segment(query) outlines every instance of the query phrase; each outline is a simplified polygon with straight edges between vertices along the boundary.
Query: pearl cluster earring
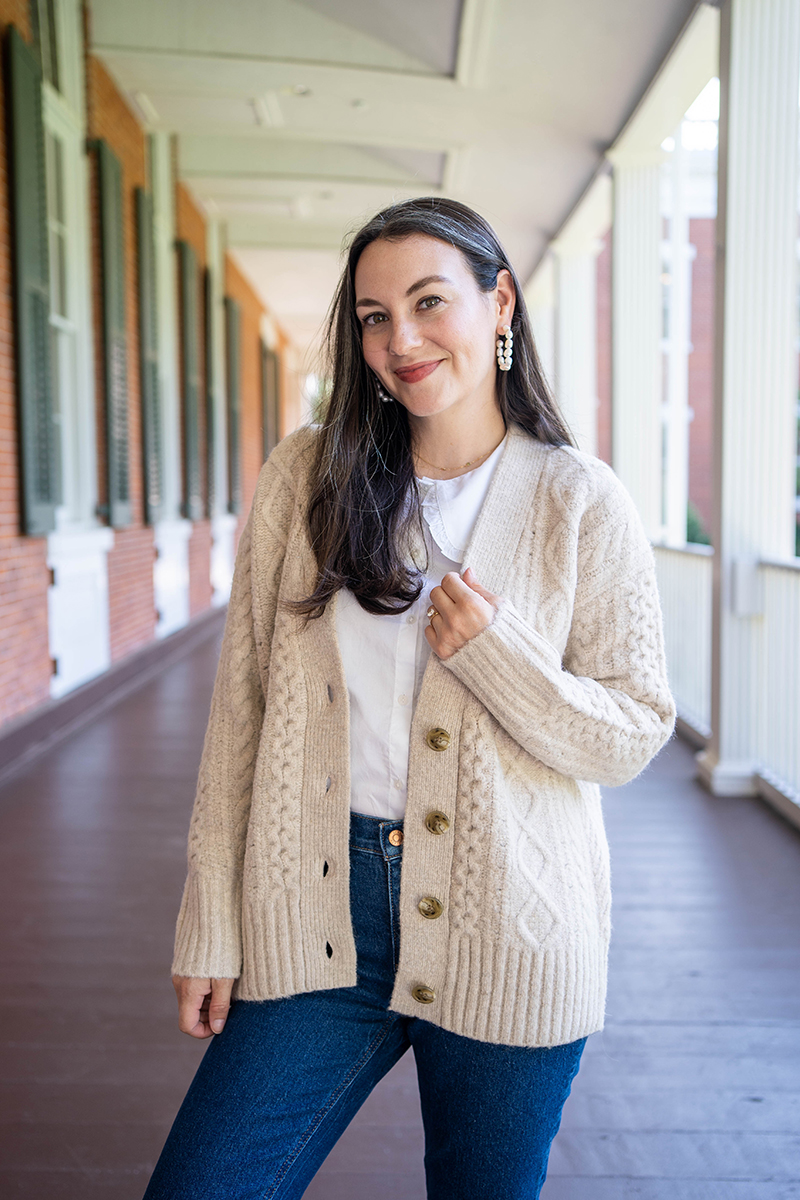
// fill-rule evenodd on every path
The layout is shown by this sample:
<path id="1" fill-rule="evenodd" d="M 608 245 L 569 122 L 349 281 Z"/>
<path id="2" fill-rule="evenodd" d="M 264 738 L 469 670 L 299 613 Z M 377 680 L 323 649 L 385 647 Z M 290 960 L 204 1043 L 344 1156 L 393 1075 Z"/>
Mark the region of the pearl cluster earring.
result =
<path id="1" fill-rule="evenodd" d="M 513 352 L 513 334 L 510 326 L 506 325 L 502 331 L 503 336 L 498 336 L 496 344 L 497 359 L 499 369 L 506 372 L 510 370 L 512 364 Z"/>
<path id="2" fill-rule="evenodd" d="M 385 389 L 379 380 L 376 380 L 376 385 L 379 398 L 383 403 L 391 403 L 394 399 Z"/>

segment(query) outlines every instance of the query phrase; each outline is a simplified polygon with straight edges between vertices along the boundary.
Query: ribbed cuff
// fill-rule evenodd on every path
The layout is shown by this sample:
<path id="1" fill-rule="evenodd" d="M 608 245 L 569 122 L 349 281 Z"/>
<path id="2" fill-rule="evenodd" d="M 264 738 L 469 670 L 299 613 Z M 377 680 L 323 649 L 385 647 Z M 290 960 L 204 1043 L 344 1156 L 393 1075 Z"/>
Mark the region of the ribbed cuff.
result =
<path id="1" fill-rule="evenodd" d="M 176 931 L 172 974 L 198 978 L 238 978 L 242 967 L 241 914 L 241 891 L 238 885 L 227 880 L 205 879 L 196 872 L 190 872 L 185 885 Z"/>

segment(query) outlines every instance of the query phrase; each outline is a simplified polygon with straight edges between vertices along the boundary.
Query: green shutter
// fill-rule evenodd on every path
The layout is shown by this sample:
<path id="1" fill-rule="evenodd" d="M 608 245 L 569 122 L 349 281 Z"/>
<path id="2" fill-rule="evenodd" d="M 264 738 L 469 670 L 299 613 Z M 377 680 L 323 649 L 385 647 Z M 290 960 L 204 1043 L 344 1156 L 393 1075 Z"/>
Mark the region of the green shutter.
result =
<path id="1" fill-rule="evenodd" d="M 241 512 L 240 424 L 240 410 L 241 406 L 240 385 L 241 342 L 240 329 L 240 309 L 237 301 L 230 297 L 225 297 L 226 329 L 226 364 L 227 382 L 229 497 L 228 511 L 235 514 Z"/>
<path id="2" fill-rule="evenodd" d="M 215 404 L 213 344 L 213 291 L 211 271 L 206 267 L 203 277 L 204 360 L 205 390 L 206 436 L 207 508 L 207 514 L 210 518 L 214 514 L 216 498 L 216 471 L 215 466 L 216 444 L 216 421 Z"/>
<path id="3" fill-rule="evenodd" d="M 105 398 L 108 505 L 107 511 L 110 524 L 118 528 L 130 525 L 132 521 L 130 494 L 127 353 L 123 186 L 122 168 L 119 159 L 104 141 L 98 140 L 96 144 L 98 170 L 102 283 L 103 376 Z"/>
<path id="4" fill-rule="evenodd" d="M 32 536 L 44 535 L 55 528 L 55 510 L 61 499 L 59 428 L 54 410 L 52 364 L 51 357 L 47 209 L 40 69 L 34 55 L 14 28 L 9 28 L 5 49 L 9 145 L 10 191 L 13 225 L 12 239 L 15 349 L 22 532 Z"/>
<path id="5" fill-rule="evenodd" d="M 263 424 L 263 451 L 265 460 L 277 444 L 279 439 L 279 414 L 280 408 L 279 385 L 279 361 L 277 356 L 262 340 L 261 347 L 262 418 Z"/>
<path id="6" fill-rule="evenodd" d="M 180 289 L 182 394 L 184 446 L 184 490 L 183 515 L 193 520 L 201 519 L 204 514 L 201 480 L 199 444 L 200 357 L 198 296 L 199 286 L 197 258 L 191 245 L 185 241 L 177 241 Z"/>
<path id="7" fill-rule="evenodd" d="M 145 522 L 153 525 L 163 515 L 163 467 L 158 350 L 153 210 L 151 197 L 143 188 L 135 188 L 138 271 L 139 357 L 142 411 L 143 470 Z"/>

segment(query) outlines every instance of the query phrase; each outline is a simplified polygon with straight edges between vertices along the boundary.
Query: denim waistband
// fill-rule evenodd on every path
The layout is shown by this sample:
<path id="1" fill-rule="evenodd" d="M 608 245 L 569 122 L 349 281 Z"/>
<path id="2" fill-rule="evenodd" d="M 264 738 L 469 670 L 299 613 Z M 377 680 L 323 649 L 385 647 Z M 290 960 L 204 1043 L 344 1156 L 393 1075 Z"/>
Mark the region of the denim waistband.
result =
<path id="1" fill-rule="evenodd" d="M 403 820 L 390 820 L 351 811 L 350 816 L 350 847 L 381 854 L 386 858 L 399 857 L 402 853 L 402 843 L 394 846 L 388 836 L 395 830 L 403 830 Z"/>

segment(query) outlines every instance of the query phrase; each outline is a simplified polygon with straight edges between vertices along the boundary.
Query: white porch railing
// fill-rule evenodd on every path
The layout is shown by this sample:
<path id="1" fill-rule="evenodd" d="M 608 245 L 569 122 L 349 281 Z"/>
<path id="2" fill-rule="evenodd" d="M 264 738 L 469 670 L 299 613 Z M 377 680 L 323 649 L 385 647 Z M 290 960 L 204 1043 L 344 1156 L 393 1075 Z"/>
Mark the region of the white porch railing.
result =
<path id="1" fill-rule="evenodd" d="M 680 717 L 706 738 L 711 732 L 711 634 L 713 550 L 697 544 L 678 549 L 662 546 L 654 547 L 659 588 L 664 618 L 665 643 L 670 682 Z"/>
<path id="2" fill-rule="evenodd" d="M 754 758 L 761 792 L 766 785 L 800 805 L 800 560 L 784 562 L 765 561 L 759 564 L 760 615 L 749 619 L 759 622 L 757 722 Z M 680 718 L 705 738 L 711 731 L 711 641 L 713 551 L 708 547 L 691 545 L 678 549 L 655 545 L 654 550 L 664 619 L 665 641 L 670 680 Z"/>
<path id="3" fill-rule="evenodd" d="M 762 616 L 760 699 L 758 707 L 758 757 L 760 774 L 783 794 L 800 804 L 800 560 L 786 563 L 764 561 L 760 564 Z"/>

